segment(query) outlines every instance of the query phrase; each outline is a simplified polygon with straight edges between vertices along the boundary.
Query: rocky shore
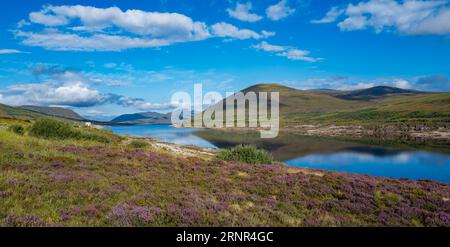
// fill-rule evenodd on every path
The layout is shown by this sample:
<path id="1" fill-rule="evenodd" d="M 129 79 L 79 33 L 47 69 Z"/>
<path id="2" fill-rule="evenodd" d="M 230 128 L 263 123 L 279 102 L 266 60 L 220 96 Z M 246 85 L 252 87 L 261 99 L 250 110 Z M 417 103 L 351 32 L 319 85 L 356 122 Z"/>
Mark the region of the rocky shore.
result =
<path id="1" fill-rule="evenodd" d="M 389 139 L 406 140 L 417 141 L 421 142 L 429 140 L 444 141 L 450 142 L 450 129 L 446 127 L 440 127 L 432 128 L 421 126 L 408 126 L 404 127 L 394 126 L 365 127 L 361 126 L 337 126 L 333 125 L 329 126 L 313 125 L 299 125 L 295 126 L 280 129 L 283 131 L 300 133 L 305 135 L 320 136 L 342 137 L 365 138 L 384 139 L 391 140 Z"/>

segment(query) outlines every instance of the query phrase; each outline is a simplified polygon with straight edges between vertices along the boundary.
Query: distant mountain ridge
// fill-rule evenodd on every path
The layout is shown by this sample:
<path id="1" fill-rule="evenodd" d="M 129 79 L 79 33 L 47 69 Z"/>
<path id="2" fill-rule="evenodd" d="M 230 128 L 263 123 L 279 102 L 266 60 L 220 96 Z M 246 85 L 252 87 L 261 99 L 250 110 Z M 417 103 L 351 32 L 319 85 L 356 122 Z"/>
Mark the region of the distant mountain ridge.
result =
<path id="1" fill-rule="evenodd" d="M 141 113 L 129 114 L 124 114 L 119 116 L 115 118 L 110 121 L 112 123 L 134 124 L 155 123 L 170 123 L 171 121 L 171 113 L 164 113 L 166 114 L 154 112 L 139 112 Z"/>
<path id="2" fill-rule="evenodd" d="M 75 112 L 69 109 L 58 107 L 29 106 L 16 106 L 18 107 L 0 104 L 0 118 L 15 118 L 19 119 L 28 120 L 45 117 L 52 117 L 61 118 L 74 121 L 84 121 L 86 120 Z"/>
<path id="3" fill-rule="evenodd" d="M 38 106 L 26 105 L 24 106 L 20 106 L 20 108 L 35 112 L 44 114 L 50 116 L 59 117 L 72 120 L 76 120 L 81 121 L 85 119 L 73 110 L 61 107 L 52 107 Z"/>
<path id="4" fill-rule="evenodd" d="M 392 96 L 401 96 L 416 95 L 428 93 L 427 92 L 405 89 L 398 88 L 385 86 L 378 86 L 374 87 L 346 92 L 334 96 L 342 99 L 355 100 L 367 100 L 378 99 L 387 97 Z"/>

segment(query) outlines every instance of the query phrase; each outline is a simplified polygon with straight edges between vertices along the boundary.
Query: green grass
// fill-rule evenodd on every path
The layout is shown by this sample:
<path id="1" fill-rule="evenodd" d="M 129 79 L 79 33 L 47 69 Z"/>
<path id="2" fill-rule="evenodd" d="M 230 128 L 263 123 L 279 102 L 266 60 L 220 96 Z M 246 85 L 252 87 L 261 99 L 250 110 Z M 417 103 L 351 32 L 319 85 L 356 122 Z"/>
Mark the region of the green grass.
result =
<path id="1" fill-rule="evenodd" d="M 320 123 L 349 125 L 354 124 L 371 126 L 372 125 L 381 125 L 385 124 L 398 125 L 416 124 L 434 126 L 445 126 L 449 122 L 450 116 L 450 112 L 413 111 L 385 111 L 375 108 L 370 108 L 361 110 L 348 112 L 341 112 L 321 115 L 312 117 L 305 121 L 313 123 Z"/>
<path id="2" fill-rule="evenodd" d="M 8 130 L 12 132 L 20 135 L 24 135 L 25 134 L 25 130 L 24 126 L 23 126 L 19 124 L 13 124 L 8 127 Z"/>

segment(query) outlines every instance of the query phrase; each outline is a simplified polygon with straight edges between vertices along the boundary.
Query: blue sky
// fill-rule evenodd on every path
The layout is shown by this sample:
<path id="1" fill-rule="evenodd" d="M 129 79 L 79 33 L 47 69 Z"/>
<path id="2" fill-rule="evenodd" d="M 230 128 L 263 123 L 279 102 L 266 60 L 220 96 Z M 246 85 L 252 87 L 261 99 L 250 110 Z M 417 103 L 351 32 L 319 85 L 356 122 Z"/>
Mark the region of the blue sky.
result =
<path id="1" fill-rule="evenodd" d="M 193 83 L 203 83 L 204 91 L 235 91 L 257 83 L 278 83 L 301 89 L 323 88 L 353 89 L 382 85 L 433 91 L 449 91 L 450 23 L 450 3 L 446 1 L 406 1 L 384 0 L 349 1 L 276 0 L 250 1 L 183 1 L 179 0 L 151 1 L 134 0 L 122 1 L 35 1 L 17 0 L 2 3 L 0 20 L 0 102 L 13 105 L 55 105 L 69 107 L 84 115 L 100 115 L 109 116 L 139 111 L 165 111 L 169 106 L 171 94 L 177 91 L 193 91 Z"/>

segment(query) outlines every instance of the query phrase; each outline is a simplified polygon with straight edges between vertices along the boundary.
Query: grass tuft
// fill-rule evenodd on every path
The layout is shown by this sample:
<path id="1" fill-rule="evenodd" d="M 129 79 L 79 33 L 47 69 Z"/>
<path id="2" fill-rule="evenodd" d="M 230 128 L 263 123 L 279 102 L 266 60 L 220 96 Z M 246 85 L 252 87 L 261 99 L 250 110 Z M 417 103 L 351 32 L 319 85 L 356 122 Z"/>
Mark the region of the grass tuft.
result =
<path id="1" fill-rule="evenodd" d="M 25 133 L 25 129 L 22 125 L 18 124 L 13 124 L 8 127 L 8 130 L 12 132 L 20 135 L 24 135 Z"/>

